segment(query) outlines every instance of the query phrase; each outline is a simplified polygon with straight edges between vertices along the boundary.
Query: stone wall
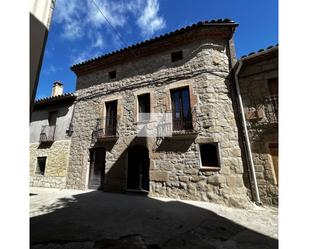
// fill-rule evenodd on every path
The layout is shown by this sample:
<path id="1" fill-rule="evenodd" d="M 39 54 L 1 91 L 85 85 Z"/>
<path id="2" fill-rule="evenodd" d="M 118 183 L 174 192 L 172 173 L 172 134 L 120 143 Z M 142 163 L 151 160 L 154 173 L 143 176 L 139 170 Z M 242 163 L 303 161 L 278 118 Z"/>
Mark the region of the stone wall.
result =
<path id="1" fill-rule="evenodd" d="M 69 159 L 70 140 L 59 140 L 61 141 L 56 141 L 50 146 L 43 146 L 38 143 L 34 143 L 30 144 L 30 186 L 43 187 L 47 187 L 64 188 L 65 184 L 65 179 L 67 175 L 67 171 Z M 37 157 L 47 157 L 45 171 L 44 175 L 35 175 L 37 164 Z"/>
<path id="2" fill-rule="evenodd" d="M 66 186 L 70 188 L 83 189 L 87 188 L 89 165 L 89 149 L 94 145 L 91 141 L 91 135 L 96 125 L 96 119 L 104 116 L 104 102 L 118 99 L 118 140 L 113 143 L 95 144 L 106 148 L 105 190 L 124 191 L 126 187 L 126 177 L 128 153 L 128 148 L 138 144 L 142 144 L 148 147 L 150 162 L 150 196 L 166 196 L 175 198 L 211 201 L 237 206 L 243 206 L 247 204 L 249 199 L 243 181 L 243 168 L 237 128 L 230 91 L 229 70 L 229 61 L 227 55 L 227 41 L 204 40 L 181 47 L 174 50 L 183 50 L 184 60 L 174 63 L 170 63 L 170 50 L 162 53 L 119 66 L 81 76 L 77 80 L 77 98 L 73 121 L 74 131 L 71 142 L 70 161 Z M 170 89 L 186 85 L 190 87 L 191 108 L 194 109 L 194 128 L 199 132 L 196 137 L 185 137 L 179 140 L 172 139 L 166 139 L 158 146 L 154 138 L 143 139 L 136 137 L 136 99 L 137 92 L 142 93 L 149 92 L 151 96 L 151 112 L 165 112 L 170 110 Z M 220 147 L 220 154 L 221 168 L 213 170 L 201 166 L 198 143 L 218 142 Z M 107 80 L 107 72 L 117 69 L 117 80 Z"/>
<path id="3" fill-rule="evenodd" d="M 255 166 L 257 180 L 262 203 L 268 205 L 278 205 L 278 186 L 276 182 L 274 168 L 270 153 L 269 144 L 272 143 L 278 143 L 278 122 L 269 122 L 264 111 L 265 104 L 264 99 L 265 97 L 270 95 L 267 83 L 267 79 L 278 78 L 278 56 L 273 56 L 270 58 L 264 58 L 244 66 L 239 77 L 239 84 L 247 120 L 247 124 L 252 151 L 253 158 Z"/>

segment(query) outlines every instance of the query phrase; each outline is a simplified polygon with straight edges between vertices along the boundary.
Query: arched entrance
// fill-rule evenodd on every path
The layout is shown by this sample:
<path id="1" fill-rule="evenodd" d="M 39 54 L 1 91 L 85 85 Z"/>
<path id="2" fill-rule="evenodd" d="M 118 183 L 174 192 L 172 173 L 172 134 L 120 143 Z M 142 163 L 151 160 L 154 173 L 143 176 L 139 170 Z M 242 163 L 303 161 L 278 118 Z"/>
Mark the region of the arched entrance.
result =
<path id="1" fill-rule="evenodd" d="M 128 160 L 127 181 L 127 189 L 130 190 L 140 190 L 149 191 L 149 153 L 147 148 L 143 146 L 135 146 L 131 148 L 130 148 L 128 152 Z"/>
<path id="2" fill-rule="evenodd" d="M 90 162 L 89 175 L 88 188 L 91 189 L 103 189 L 104 184 L 105 168 L 105 160 L 106 152 L 105 148 L 101 147 L 96 147 L 98 148 L 94 148 L 90 149 Z"/>

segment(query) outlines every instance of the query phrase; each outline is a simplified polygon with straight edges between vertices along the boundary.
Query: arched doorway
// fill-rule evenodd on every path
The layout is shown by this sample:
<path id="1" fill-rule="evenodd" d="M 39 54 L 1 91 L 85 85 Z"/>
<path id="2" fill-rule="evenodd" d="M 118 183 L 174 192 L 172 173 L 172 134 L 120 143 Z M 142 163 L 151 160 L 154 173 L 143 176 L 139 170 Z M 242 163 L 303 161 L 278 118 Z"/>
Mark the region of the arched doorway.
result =
<path id="1" fill-rule="evenodd" d="M 94 148 L 90 149 L 90 162 L 89 175 L 88 188 L 91 189 L 103 189 L 104 184 L 105 168 L 105 160 L 106 152 L 105 148 L 101 147 L 96 147 L 98 148 Z"/>
<path id="2" fill-rule="evenodd" d="M 143 146 L 135 146 L 131 148 L 130 148 L 128 152 L 128 160 L 127 181 L 127 189 L 130 190 L 134 190 L 149 191 L 149 153 L 147 148 Z"/>

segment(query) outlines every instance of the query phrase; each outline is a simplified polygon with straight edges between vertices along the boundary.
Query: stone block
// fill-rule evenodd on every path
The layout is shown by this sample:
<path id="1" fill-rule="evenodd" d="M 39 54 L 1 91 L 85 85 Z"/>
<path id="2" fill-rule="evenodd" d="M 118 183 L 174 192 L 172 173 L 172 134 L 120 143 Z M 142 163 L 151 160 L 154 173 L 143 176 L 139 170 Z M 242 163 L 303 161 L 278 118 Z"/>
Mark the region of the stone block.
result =
<path id="1" fill-rule="evenodd" d="M 215 175 L 207 177 L 207 183 L 214 185 L 219 185 L 223 183 L 226 183 L 226 179 L 225 176 L 219 175 Z"/>
<path id="2" fill-rule="evenodd" d="M 188 182 L 189 181 L 189 177 L 187 176 L 180 176 L 178 177 L 179 181 L 184 182 Z"/>
<path id="3" fill-rule="evenodd" d="M 167 182 L 169 178 L 169 173 L 165 171 L 150 171 L 149 173 L 149 177 L 151 181 L 163 182 Z"/>
<path id="4" fill-rule="evenodd" d="M 243 186 L 243 181 L 242 176 L 226 176 L 226 182 L 227 186 L 234 188 L 235 187 L 243 187 L 244 185 Z"/>

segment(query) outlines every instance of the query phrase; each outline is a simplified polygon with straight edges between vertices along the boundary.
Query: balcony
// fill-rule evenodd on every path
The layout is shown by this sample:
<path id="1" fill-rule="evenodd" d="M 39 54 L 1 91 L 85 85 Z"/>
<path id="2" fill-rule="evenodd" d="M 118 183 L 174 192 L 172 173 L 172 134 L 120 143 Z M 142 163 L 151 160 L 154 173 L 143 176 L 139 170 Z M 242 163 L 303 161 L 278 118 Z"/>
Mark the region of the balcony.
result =
<path id="1" fill-rule="evenodd" d="M 55 125 L 51 126 L 47 125 L 43 125 L 45 126 L 42 126 L 40 136 L 39 142 L 42 143 L 50 143 L 54 142 L 55 131 L 56 127 Z"/>
<path id="2" fill-rule="evenodd" d="M 95 141 L 101 142 L 106 141 L 112 141 L 117 139 L 118 138 L 117 129 L 117 123 L 114 118 L 109 119 L 109 120 L 108 124 L 105 124 L 105 128 L 102 128 L 103 124 L 103 121 L 101 120 L 106 120 L 105 118 L 103 119 L 97 119 L 97 124 L 95 129 L 92 134 L 92 140 Z"/>
<path id="3" fill-rule="evenodd" d="M 171 122 L 165 122 L 159 123 L 159 124 L 157 128 L 157 137 L 160 138 L 169 137 L 176 138 L 180 138 L 193 136 L 193 137 L 197 135 L 197 131 L 193 128 L 193 123 L 192 119 L 186 120 L 177 119 L 176 121 L 175 119 Z"/>
<path id="4" fill-rule="evenodd" d="M 265 115 L 267 119 L 268 123 L 273 124 L 277 124 L 278 122 L 278 95 L 272 95 L 265 97 L 264 101 Z"/>

